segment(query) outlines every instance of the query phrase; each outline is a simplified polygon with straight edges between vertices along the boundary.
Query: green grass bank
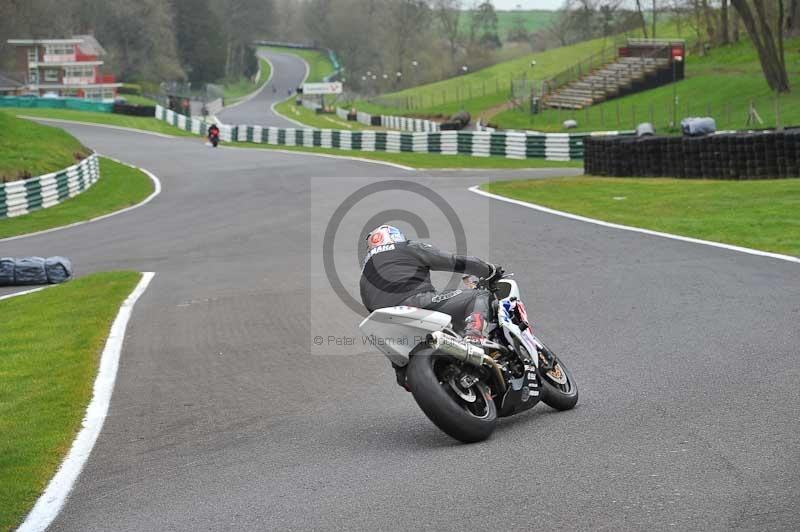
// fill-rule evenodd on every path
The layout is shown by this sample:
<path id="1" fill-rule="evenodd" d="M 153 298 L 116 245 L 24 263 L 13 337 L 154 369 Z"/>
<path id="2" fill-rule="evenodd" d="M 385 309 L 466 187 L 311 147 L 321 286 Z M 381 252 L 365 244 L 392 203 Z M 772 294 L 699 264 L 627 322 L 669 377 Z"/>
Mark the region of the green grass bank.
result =
<path id="1" fill-rule="evenodd" d="M 153 117 L 142 117 L 108 113 L 54 109 L 4 108 L 0 110 L 0 115 L 4 114 L 15 116 L 28 116 L 38 118 L 46 118 L 98 124 L 129 128 L 158 133 L 179 136 L 196 137 L 195 134 L 177 128 L 162 121 L 157 120 Z"/>
<path id="2" fill-rule="evenodd" d="M 40 292 L 0 301 L 0 313 L 3 317 L 3 331 L 0 340 L 0 531 L 12 530 L 20 523 L 44 489 L 68 451 L 78 430 L 90 399 L 101 352 L 113 321 L 121 304 L 134 288 L 141 277 L 136 271 L 92 274 Z"/>
<path id="3" fill-rule="evenodd" d="M 570 177 L 554 179 L 493 182 L 482 186 L 486 191 L 572 213 L 620 224 L 796 256 L 800 256 L 800 179 L 752 181 L 723 181 L 652 178 L 622 178 Z"/>
<path id="4" fill-rule="evenodd" d="M 574 111 L 548 109 L 537 115 L 531 115 L 527 109 L 505 111 L 497 115 L 491 122 L 508 129 L 531 129 L 552 132 L 563 132 L 563 120 L 574 119 L 579 124 L 577 131 L 632 129 L 640 122 L 652 122 L 659 132 L 667 132 L 675 116 L 678 122 L 686 116 L 712 116 L 716 120 L 718 129 L 742 129 L 746 127 L 750 104 L 753 103 L 764 123 L 751 125 L 756 128 L 777 126 L 778 121 L 777 102 L 782 125 L 800 124 L 800 53 L 800 38 L 788 39 L 785 45 L 787 68 L 793 91 L 776 98 L 766 83 L 756 51 L 749 39 L 744 38 L 741 42 L 713 49 L 705 56 L 689 55 L 686 60 L 686 77 L 683 81 L 588 107 L 584 110 Z M 677 95 L 677 106 L 672 105 Z"/>
<path id="5" fill-rule="evenodd" d="M 0 238 L 6 238 L 53 228 L 89 219 L 116 211 L 136 204 L 142 201 L 154 191 L 154 185 L 151 179 L 141 171 L 101 156 L 100 161 L 101 178 L 89 189 L 76 196 L 50 208 L 38 210 L 28 214 L 11 218 L 0 218 Z"/>
<path id="6" fill-rule="evenodd" d="M 27 177 L 42 175 L 62 169 L 75 164 L 91 152 L 76 139 L 60 129 L 17 118 L 5 108 L 4 112 L 0 112 L 0 163 L 0 182 L 11 181 Z"/>

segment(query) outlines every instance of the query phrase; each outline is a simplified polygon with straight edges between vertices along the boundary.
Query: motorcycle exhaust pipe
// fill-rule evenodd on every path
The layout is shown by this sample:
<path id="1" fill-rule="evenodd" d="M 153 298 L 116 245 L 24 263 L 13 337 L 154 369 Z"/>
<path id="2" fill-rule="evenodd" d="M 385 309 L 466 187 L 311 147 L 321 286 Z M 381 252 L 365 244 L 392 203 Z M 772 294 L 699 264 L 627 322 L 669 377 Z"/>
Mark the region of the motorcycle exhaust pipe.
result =
<path id="1" fill-rule="evenodd" d="M 469 364 L 476 366 L 480 366 L 484 364 L 484 358 L 487 357 L 482 348 L 446 334 L 441 331 L 437 331 L 430 334 L 431 338 L 429 344 L 433 350 L 453 357 Z"/>
<path id="2" fill-rule="evenodd" d="M 454 337 L 445 334 L 441 331 L 436 331 L 430 334 L 429 346 L 435 351 L 452 357 L 472 365 L 479 367 L 485 365 L 493 368 L 498 385 L 504 391 L 506 387 L 500 366 L 493 358 L 485 354 L 484 350 L 480 347 Z"/>

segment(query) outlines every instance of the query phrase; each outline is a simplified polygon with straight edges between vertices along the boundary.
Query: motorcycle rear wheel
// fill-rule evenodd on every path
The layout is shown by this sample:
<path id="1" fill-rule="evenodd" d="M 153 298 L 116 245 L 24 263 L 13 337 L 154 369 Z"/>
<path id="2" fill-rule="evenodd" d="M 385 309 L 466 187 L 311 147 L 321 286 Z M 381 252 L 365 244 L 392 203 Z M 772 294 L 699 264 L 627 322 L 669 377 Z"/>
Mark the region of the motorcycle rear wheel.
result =
<path id="1" fill-rule="evenodd" d="M 445 356 L 432 355 L 430 350 L 425 350 L 412 357 L 407 367 L 406 374 L 407 381 L 414 399 L 425 414 L 438 428 L 455 439 L 465 443 L 482 441 L 490 437 L 497 424 L 497 410 L 488 387 L 485 383 L 478 381 L 467 390 L 461 391 L 470 393 L 470 398 L 474 396 L 474 402 L 468 402 L 460 397 L 450 381 L 442 375 L 447 366 L 456 364 L 455 360 Z"/>

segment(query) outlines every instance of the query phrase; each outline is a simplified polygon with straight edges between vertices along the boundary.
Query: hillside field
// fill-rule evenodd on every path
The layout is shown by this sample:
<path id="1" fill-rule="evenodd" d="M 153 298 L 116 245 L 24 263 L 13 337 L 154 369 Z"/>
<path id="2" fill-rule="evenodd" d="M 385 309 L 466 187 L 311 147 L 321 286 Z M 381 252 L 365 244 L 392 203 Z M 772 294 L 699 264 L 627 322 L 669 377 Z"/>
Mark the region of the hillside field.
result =
<path id="1" fill-rule="evenodd" d="M 524 25 L 527 30 L 532 33 L 538 31 L 547 27 L 558 15 L 556 11 L 542 10 L 537 10 L 521 10 L 517 11 L 501 10 L 496 11 L 498 22 L 498 33 L 501 41 L 505 42 L 509 31 L 514 25 L 515 18 L 520 15 L 524 21 Z M 459 20 L 459 24 L 460 30 L 464 33 L 468 33 L 471 10 L 463 11 Z"/>
<path id="2" fill-rule="evenodd" d="M 578 111 L 556 110 L 550 109 L 532 116 L 527 109 L 505 111 L 493 118 L 492 123 L 507 129 L 531 129 L 552 132 L 563 131 L 563 121 L 571 118 L 578 122 L 578 131 L 632 129 L 637 124 L 645 121 L 652 122 L 661 133 L 668 130 L 675 114 L 677 121 L 686 116 L 711 116 L 716 120 L 718 129 L 745 129 L 751 101 L 764 122 L 749 127 L 773 127 L 777 124 L 776 98 L 766 83 L 756 51 L 749 40 L 744 39 L 739 43 L 713 49 L 705 57 L 689 55 L 686 60 L 686 79 L 677 83 L 606 102 Z M 785 42 L 787 68 L 793 91 L 780 96 L 777 101 L 782 125 L 800 125 L 800 38 L 794 38 Z M 673 110 L 673 96 L 677 95 L 677 107 Z"/>

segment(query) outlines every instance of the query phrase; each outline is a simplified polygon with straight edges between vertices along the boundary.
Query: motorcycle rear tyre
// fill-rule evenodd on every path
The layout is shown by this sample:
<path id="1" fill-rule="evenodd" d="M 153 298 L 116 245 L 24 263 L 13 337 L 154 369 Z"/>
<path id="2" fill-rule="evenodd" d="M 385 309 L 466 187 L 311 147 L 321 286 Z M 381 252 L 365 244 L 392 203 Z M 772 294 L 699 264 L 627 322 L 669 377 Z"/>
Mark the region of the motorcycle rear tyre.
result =
<path id="1" fill-rule="evenodd" d="M 480 418 L 470 413 L 452 397 L 434 372 L 434 362 L 439 357 L 430 354 L 430 350 L 426 350 L 412 357 L 407 367 L 406 374 L 407 381 L 414 399 L 425 414 L 437 427 L 450 436 L 464 443 L 472 443 L 482 441 L 490 437 L 497 424 L 497 413 L 494 401 L 490 398 L 486 401 L 487 413 L 485 417 Z M 487 393 L 486 385 L 481 383 Z"/>

